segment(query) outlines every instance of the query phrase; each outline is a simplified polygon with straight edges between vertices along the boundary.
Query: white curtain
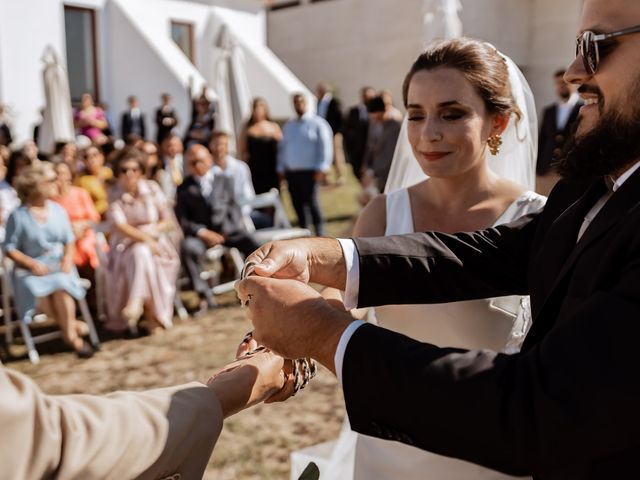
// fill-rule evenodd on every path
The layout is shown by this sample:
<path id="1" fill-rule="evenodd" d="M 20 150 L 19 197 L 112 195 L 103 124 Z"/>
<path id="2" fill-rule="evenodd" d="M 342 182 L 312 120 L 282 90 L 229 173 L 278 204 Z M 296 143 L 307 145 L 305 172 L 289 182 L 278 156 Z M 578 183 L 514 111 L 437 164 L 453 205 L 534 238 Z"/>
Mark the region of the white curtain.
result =
<path id="1" fill-rule="evenodd" d="M 214 88 L 219 96 L 217 120 L 217 128 L 225 131 L 233 136 L 232 149 L 235 145 L 235 140 L 239 136 L 243 124 L 247 119 L 250 113 L 252 96 L 250 90 L 246 72 L 245 59 L 242 47 L 226 25 L 222 25 L 214 46 L 215 64 L 214 78 L 215 82 Z"/>

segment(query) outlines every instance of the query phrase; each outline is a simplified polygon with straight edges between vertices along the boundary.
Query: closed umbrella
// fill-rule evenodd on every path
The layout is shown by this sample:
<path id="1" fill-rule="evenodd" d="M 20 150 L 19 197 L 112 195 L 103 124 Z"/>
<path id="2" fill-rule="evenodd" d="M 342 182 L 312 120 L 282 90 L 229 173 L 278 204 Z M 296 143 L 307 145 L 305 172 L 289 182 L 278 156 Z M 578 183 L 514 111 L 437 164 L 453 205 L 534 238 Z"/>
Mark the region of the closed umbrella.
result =
<path id="1" fill-rule="evenodd" d="M 246 72 L 244 53 L 242 47 L 226 25 L 222 25 L 214 46 L 215 60 L 215 83 L 214 87 L 219 96 L 218 113 L 218 123 L 219 127 L 234 136 L 234 141 L 240 134 L 243 123 L 250 113 L 251 94 Z"/>
<path id="2" fill-rule="evenodd" d="M 45 50 L 42 59 L 45 65 L 43 72 L 43 83 L 46 102 L 43 115 L 43 122 L 39 132 L 38 143 L 39 149 L 46 153 L 53 153 L 54 147 L 57 142 L 65 142 L 74 141 L 75 135 L 73 123 L 73 116 L 67 72 L 60 62 L 57 52 L 49 45 Z"/>

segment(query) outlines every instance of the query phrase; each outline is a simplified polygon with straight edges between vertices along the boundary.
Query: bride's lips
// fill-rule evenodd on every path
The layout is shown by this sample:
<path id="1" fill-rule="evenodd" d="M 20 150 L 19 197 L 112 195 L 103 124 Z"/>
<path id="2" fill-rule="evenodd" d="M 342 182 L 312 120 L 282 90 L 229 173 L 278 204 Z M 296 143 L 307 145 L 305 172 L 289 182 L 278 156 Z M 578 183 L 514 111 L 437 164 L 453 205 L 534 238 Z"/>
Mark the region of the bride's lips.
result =
<path id="1" fill-rule="evenodd" d="M 428 161 L 433 162 L 440 160 L 446 156 L 451 152 L 421 152 L 420 154 L 424 159 Z"/>

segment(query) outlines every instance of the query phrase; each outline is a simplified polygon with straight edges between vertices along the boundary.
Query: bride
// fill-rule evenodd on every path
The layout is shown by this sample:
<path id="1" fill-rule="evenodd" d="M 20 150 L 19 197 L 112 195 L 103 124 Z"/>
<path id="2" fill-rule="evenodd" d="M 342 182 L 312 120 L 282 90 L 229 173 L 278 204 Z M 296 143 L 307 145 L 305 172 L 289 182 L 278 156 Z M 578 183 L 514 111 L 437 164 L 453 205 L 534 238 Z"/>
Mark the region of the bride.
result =
<path id="1" fill-rule="evenodd" d="M 415 61 L 404 82 L 403 93 L 407 116 L 393 162 L 385 194 L 374 199 L 361 213 L 354 228 L 353 236 L 379 236 L 425 231 L 455 232 L 476 230 L 511 221 L 542 208 L 546 199 L 532 192 L 537 141 L 535 108 L 529 87 L 517 67 L 488 44 L 476 40 L 463 38 L 433 44 Z M 527 298 L 510 297 L 498 299 L 470 301 L 436 305 L 388 306 L 375 308 L 375 320 L 381 326 L 438 346 L 515 351 L 526 333 L 529 315 Z M 511 477 L 472 464 L 426 452 L 401 444 L 361 435 L 351 431 L 347 420 L 329 459 L 318 459 L 325 479 L 503 479 Z M 337 291 L 325 290 L 324 297 L 339 299 Z"/>

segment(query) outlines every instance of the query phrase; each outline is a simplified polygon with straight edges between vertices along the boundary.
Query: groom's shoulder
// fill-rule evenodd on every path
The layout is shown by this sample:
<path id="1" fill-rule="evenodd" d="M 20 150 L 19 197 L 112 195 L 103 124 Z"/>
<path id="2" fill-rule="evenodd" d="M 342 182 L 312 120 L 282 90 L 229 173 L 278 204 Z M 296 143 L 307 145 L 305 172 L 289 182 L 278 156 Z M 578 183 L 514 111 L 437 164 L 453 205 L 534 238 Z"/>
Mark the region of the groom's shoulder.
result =
<path id="1" fill-rule="evenodd" d="M 550 193 L 547 202 L 546 206 L 561 205 L 567 206 L 573 203 L 585 194 L 586 191 L 590 188 L 593 183 L 591 180 L 572 180 L 560 179 Z"/>

